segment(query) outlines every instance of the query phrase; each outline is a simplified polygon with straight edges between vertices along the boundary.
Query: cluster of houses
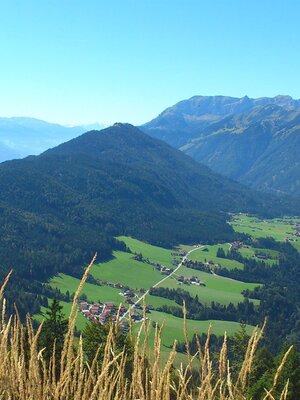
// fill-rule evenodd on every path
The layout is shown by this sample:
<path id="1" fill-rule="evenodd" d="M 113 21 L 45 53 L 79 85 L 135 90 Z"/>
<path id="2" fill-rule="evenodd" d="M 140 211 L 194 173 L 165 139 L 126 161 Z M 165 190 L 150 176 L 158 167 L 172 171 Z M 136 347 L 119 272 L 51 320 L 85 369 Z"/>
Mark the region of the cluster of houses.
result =
<path id="1" fill-rule="evenodd" d="M 127 311 L 126 307 L 122 304 L 118 307 L 114 305 L 114 303 L 109 302 L 104 304 L 96 303 L 90 303 L 86 301 L 81 301 L 79 304 L 79 309 L 82 314 L 90 321 L 97 323 L 104 324 L 110 321 L 115 322 L 117 321 L 117 317 L 120 319 Z M 136 322 L 141 320 L 143 318 L 141 314 L 135 311 L 131 311 L 131 317 L 132 321 Z M 128 328 L 128 322 L 123 320 L 120 324 L 121 328 L 125 330 Z"/>
<path id="2" fill-rule="evenodd" d="M 198 277 L 194 276 L 186 277 L 182 276 L 178 276 L 177 278 L 177 282 L 189 285 L 192 284 L 190 285 L 206 286 L 206 284 L 201 280 Z"/>
<path id="3" fill-rule="evenodd" d="M 130 289 L 128 289 L 123 292 L 124 293 L 118 293 L 123 296 L 124 296 L 125 300 L 127 304 L 134 304 L 134 298 L 138 297 L 137 296 L 137 294 L 133 293 L 135 292 Z"/>
<path id="4" fill-rule="evenodd" d="M 295 230 L 296 232 L 291 235 L 295 236 L 292 238 L 290 237 L 286 237 L 285 240 L 291 242 L 296 242 L 300 236 L 300 225 L 298 222 L 295 226 Z"/>
<path id="5" fill-rule="evenodd" d="M 155 267 L 156 270 L 160 271 L 162 275 L 170 275 L 172 273 L 172 269 L 166 267 L 159 264 L 158 263 Z"/>
<path id="6" fill-rule="evenodd" d="M 125 288 L 123 287 L 125 286 L 119 283 L 112 282 L 102 281 L 99 280 L 98 282 L 103 285 L 112 287 L 121 289 Z"/>
<path id="7" fill-rule="evenodd" d="M 243 243 L 242 242 L 237 240 L 238 241 L 234 241 L 231 243 L 230 250 L 235 251 L 242 247 Z"/>
<path id="8" fill-rule="evenodd" d="M 89 303 L 86 301 L 81 301 L 79 304 L 79 310 L 88 320 L 99 323 L 104 324 L 110 320 L 112 321 L 116 321 L 118 313 L 120 317 L 127 311 L 125 307 L 121 303 L 120 307 L 116 307 L 114 304 L 110 302 L 102 304 L 98 303 Z"/>

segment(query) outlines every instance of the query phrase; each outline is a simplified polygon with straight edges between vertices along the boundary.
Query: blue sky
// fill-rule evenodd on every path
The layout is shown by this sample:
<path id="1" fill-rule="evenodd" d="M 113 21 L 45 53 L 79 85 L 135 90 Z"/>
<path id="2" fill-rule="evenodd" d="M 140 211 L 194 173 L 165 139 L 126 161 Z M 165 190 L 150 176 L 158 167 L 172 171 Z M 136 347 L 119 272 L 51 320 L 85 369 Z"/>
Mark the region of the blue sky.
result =
<path id="1" fill-rule="evenodd" d="M 299 33 L 300 1 L 296 0 L 217 0 L 110 0 L 105 1 L 97 0 L 0 0 L 0 116 L 30 116 L 65 124 L 103 122 L 108 124 L 118 121 L 140 124 L 153 118 L 164 109 L 180 100 L 196 95 L 222 95 L 255 97 L 287 94 L 300 99 L 300 37 Z"/>

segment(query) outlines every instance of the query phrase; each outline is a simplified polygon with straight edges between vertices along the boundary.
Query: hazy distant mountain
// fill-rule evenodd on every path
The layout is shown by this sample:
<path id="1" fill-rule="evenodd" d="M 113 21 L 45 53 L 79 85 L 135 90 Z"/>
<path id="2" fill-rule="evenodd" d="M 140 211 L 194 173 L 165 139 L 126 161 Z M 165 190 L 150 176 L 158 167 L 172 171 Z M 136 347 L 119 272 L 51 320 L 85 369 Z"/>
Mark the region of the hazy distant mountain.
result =
<path id="1" fill-rule="evenodd" d="M 12 118 L 0 118 L 0 162 L 15 158 L 21 158 L 30 155 L 36 155 L 50 148 L 67 141 L 91 129 L 102 129 L 103 126 L 96 124 L 85 126 L 66 127 L 58 124 L 49 123 L 38 119 L 22 117 L 14 117 Z"/>
<path id="2" fill-rule="evenodd" d="M 259 107 L 249 112 L 231 116 L 205 129 L 202 136 L 183 146 L 182 150 L 197 160 L 203 162 L 215 170 L 228 176 L 260 190 L 283 192 L 300 196 L 300 109 L 290 111 L 278 106 L 271 105 L 263 107 Z"/>
<path id="3" fill-rule="evenodd" d="M 143 130 L 152 136 L 163 140 L 177 148 L 184 145 L 192 139 L 200 136 L 203 134 L 202 130 L 212 124 L 217 122 L 230 115 L 250 111 L 256 107 L 271 104 L 275 104 L 283 107 L 288 110 L 294 109 L 300 107 L 300 100 L 295 100 L 288 96 L 277 96 L 273 98 L 269 98 L 265 97 L 256 99 L 252 99 L 246 96 L 242 98 L 238 98 L 223 96 L 195 96 L 189 99 L 181 101 L 173 106 L 168 108 L 164 111 L 156 118 L 142 126 Z"/>
<path id="4" fill-rule="evenodd" d="M 181 102 L 165 111 L 158 117 L 141 128 L 150 134 L 165 140 L 172 145 L 180 147 L 182 151 L 216 171 L 259 190 L 282 192 L 296 196 L 300 196 L 300 100 L 294 100 L 288 96 L 278 96 L 274 98 L 268 98 L 250 99 L 246 97 L 239 99 L 219 96 L 215 97 L 204 97 L 198 96 Z"/>
<path id="5" fill-rule="evenodd" d="M 11 148 L 3 143 L 0 142 L 0 163 L 3 161 L 19 158 L 21 157 L 21 154 Z"/>

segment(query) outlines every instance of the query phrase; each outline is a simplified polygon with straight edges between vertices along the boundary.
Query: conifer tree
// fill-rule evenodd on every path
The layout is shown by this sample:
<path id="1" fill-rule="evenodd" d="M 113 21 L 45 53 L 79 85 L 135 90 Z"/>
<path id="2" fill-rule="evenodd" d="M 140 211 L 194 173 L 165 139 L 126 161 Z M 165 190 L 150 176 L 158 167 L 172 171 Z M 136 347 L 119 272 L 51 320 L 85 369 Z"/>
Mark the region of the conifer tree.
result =
<path id="1" fill-rule="evenodd" d="M 58 299 L 54 298 L 49 308 L 46 312 L 46 317 L 42 329 L 39 341 L 40 348 L 44 348 L 43 355 L 47 362 L 51 359 L 53 352 L 54 346 L 55 344 L 55 352 L 56 360 L 60 359 L 64 338 L 67 328 L 68 322 L 63 312 L 63 308 L 60 303 Z"/>

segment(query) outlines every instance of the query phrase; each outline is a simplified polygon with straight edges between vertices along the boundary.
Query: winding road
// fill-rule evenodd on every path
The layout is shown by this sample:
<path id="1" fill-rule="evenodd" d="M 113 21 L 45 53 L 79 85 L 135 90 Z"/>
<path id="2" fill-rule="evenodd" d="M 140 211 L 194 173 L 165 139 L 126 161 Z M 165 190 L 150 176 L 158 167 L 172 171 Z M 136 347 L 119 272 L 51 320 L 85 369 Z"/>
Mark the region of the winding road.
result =
<path id="1" fill-rule="evenodd" d="M 185 256 L 183 257 L 178 265 L 170 274 L 166 276 L 146 291 L 144 292 L 142 296 L 138 298 L 136 302 L 124 313 L 122 317 L 120 317 L 119 321 L 122 321 L 127 316 L 129 312 L 135 308 L 149 293 L 151 289 L 156 287 L 158 286 L 177 272 L 187 259 L 188 257 L 191 253 L 204 247 L 205 246 L 199 245 L 187 252 Z"/>

